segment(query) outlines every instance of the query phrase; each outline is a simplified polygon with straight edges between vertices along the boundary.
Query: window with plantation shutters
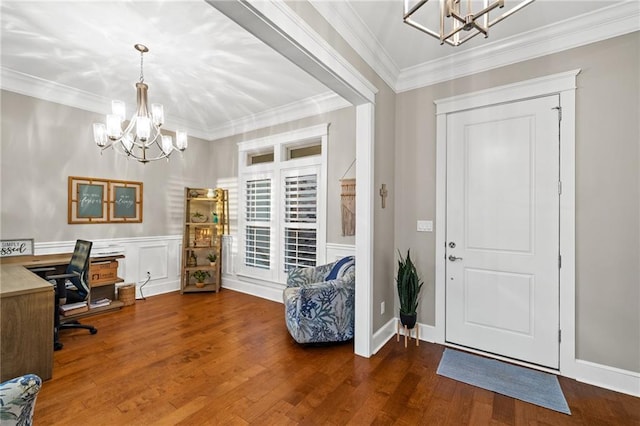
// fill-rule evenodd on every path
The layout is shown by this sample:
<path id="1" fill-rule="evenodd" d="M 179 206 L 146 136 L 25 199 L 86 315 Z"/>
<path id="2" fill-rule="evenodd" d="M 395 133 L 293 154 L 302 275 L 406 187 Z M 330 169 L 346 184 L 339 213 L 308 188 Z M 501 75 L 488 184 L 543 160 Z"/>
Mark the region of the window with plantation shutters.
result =
<path id="1" fill-rule="evenodd" d="M 324 124 L 238 143 L 239 190 L 238 221 L 239 236 L 238 243 L 238 275 L 253 284 L 261 284 L 273 288 L 274 283 L 286 284 L 288 271 L 295 267 L 315 266 L 324 262 L 326 255 L 326 217 L 326 213 L 327 163 L 327 124 Z M 265 153 L 269 155 L 268 161 L 263 159 Z"/>
<path id="2" fill-rule="evenodd" d="M 260 179 L 246 181 L 245 196 L 245 254 L 244 259 L 247 266 L 265 269 L 270 269 L 270 246 L 271 242 L 270 233 L 271 205 L 271 179 Z"/>
<path id="3" fill-rule="evenodd" d="M 298 176 L 287 176 L 284 180 L 284 254 L 283 259 L 284 271 L 287 272 L 291 267 L 302 266 L 316 266 L 317 241 L 316 237 L 317 229 L 317 173 Z"/>
<path id="4" fill-rule="evenodd" d="M 247 226 L 246 229 L 245 254 L 245 265 L 265 269 L 270 269 L 270 232 L 268 227 Z"/>
<path id="5" fill-rule="evenodd" d="M 269 222 L 271 215 L 271 179 L 261 179 L 259 180 L 249 180 L 246 184 L 246 201 L 245 206 L 246 222 L 254 222 L 258 221 Z"/>

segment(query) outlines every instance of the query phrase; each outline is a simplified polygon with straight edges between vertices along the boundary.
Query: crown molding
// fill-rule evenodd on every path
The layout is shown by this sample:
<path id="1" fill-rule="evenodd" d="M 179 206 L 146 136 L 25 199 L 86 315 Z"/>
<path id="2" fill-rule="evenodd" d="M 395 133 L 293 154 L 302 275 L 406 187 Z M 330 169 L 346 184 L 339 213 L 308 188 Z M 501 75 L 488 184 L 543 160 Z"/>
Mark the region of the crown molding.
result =
<path id="1" fill-rule="evenodd" d="M 351 103 L 331 91 L 308 98 L 239 119 L 230 121 L 219 127 L 212 129 L 208 132 L 208 140 L 215 140 L 230 136 L 247 132 L 258 129 L 276 125 L 336 110 L 351 106 Z"/>
<path id="2" fill-rule="evenodd" d="M 228 122 L 221 126 L 211 129 L 203 129 L 201 125 L 178 117 L 170 117 L 162 128 L 172 131 L 178 129 L 185 130 L 191 136 L 206 140 L 212 140 L 257 129 L 343 108 L 351 104 L 331 91 L 259 113 L 250 115 Z M 94 94 L 55 82 L 50 81 L 4 67 L 0 67 L 1 83 L 1 89 L 40 99 L 100 114 L 110 114 L 109 106 L 112 100 Z"/>
<path id="3" fill-rule="evenodd" d="M 80 109 L 87 111 L 105 115 L 110 113 L 111 99 L 96 95 L 92 93 L 55 82 L 47 80 L 28 74 L 19 72 L 2 66 L 0 70 L 1 79 L 0 88 L 23 95 Z M 190 136 L 206 139 L 208 133 L 196 124 L 183 119 L 173 117 L 168 119 L 162 128 L 172 131 L 179 129 L 187 131 Z"/>
<path id="4" fill-rule="evenodd" d="M 532 31 L 485 45 L 476 49 L 455 54 L 398 71 L 398 68 L 347 2 L 324 2 L 320 0 L 310 0 L 312 4 L 336 30 L 396 93 L 407 91 L 573 48 L 640 30 L 640 4 L 635 0 L 630 0 Z M 184 129 L 192 136 L 207 140 L 212 140 L 343 108 L 351 104 L 331 91 L 313 97 L 231 121 L 213 129 L 203 129 L 200 124 L 176 117 L 169 119 L 164 127 L 169 130 Z M 108 114 L 111 100 L 79 89 L 19 72 L 0 65 L 0 85 L 2 89 L 100 114 Z M 314 32 L 314 42 L 324 44 Z M 376 88 L 367 86 L 374 94 Z"/>
<path id="5" fill-rule="evenodd" d="M 5 90 L 48 101 L 58 103 L 92 112 L 103 114 L 109 113 L 108 108 L 111 101 L 86 91 L 81 90 L 65 85 L 13 70 L 0 65 L 1 78 L 0 87 Z"/>
<path id="6" fill-rule="evenodd" d="M 219 11 L 288 59 L 302 68 L 309 74 L 350 102 L 355 105 L 371 102 L 375 102 L 375 95 L 379 90 L 347 60 L 342 56 L 283 0 L 255 1 L 225 1 L 205 0 Z"/>
<path id="7" fill-rule="evenodd" d="M 332 74 L 352 88 L 358 93 L 354 96 L 349 92 L 342 96 L 349 100 L 351 104 L 358 105 L 369 102 L 375 102 L 375 96 L 378 92 L 377 87 L 358 71 L 352 63 L 345 58 L 326 40 L 321 36 L 283 0 L 271 0 L 267 2 L 255 2 L 261 13 L 268 12 L 267 16 L 271 19 L 303 48 L 307 50 L 310 54 L 322 62 L 321 67 L 330 69 Z M 340 94 L 340 92 L 331 86 L 332 78 L 327 82 L 321 81 Z M 354 99 L 347 97 L 352 95 Z"/>
<path id="8" fill-rule="evenodd" d="M 415 89 L 520 62 L 600 41 L 640 30 L 640 4 L 635 0 L 631 0 L 621 4 L 617 4 L 515 36 L 490 43 L 476 49 L 459 53 L 401 70 L 395 89 L 397 93 Z"/>
<path id="9" fill-rule="evenodd" d="M 394 89 L 397 83 L 397 79 L 400 74 L 400 69 L 392 58 L 373 33 L 354 10 L 349 2 L 345 1 L 329 2 L 325 0 L 309 0 L 310 3 L 345 40 L 386 83 L 390 87 Z"/>
<path id="10" fill-rule="evenodd" d="M 311 4 L 380 77 L 397 93 L 415 89 L 551 54 L 640 30 L 640 3 L 636 0 L 619 3 L 534 30 L 487 44 L 475 49 L 457 53 L 400 70 L 380 43 L 347 2 L 329 2 L 321 0 L 309 0 Z"/>

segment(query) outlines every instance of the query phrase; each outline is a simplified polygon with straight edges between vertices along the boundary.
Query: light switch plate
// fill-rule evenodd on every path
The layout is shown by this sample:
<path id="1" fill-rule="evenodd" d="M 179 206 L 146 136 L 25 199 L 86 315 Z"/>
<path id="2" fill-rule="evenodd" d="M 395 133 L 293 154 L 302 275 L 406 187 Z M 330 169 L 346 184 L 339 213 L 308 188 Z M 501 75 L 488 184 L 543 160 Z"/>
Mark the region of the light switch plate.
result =
<path id="1" fill-rule="evenodd" d="M 433 222 L 429 220 L 418 220 L 417 223 L 417 231 L 420 232 L 432 232 L 433 230 Z"/>

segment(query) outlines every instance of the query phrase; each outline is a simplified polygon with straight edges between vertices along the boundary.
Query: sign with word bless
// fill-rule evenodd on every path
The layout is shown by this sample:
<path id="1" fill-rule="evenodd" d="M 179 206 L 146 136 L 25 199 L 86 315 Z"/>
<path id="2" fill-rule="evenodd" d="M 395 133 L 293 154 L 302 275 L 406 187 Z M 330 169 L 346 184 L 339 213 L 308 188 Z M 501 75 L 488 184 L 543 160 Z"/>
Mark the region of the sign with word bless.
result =
<path id="1" fill-rule="evenodd" d="M 34 249 L 33 247 L 34 243 L 34 239 L 14 239 L 10 240 L 0 240 L 0 257 L 9 257 L 14 256 L 33 255 L 34 253 Z"/>

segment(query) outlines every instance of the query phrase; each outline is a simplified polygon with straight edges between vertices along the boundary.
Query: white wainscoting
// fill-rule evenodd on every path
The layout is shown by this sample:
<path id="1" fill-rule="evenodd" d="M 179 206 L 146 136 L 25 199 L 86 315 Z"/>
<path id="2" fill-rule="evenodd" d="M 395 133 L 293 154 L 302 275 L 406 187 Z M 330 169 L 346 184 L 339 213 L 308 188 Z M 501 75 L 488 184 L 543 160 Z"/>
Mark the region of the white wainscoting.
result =
<path id="1" fill-rule="evenodd" d="M 325 258 L 328 264 L 347 256 L 355 256 L 355 245 L 340 244 L 330 243 L 326 243 L 326 256 Z"/>
<path id="2" fill-rule="evenodd" d="M 136 283 L 136 298 L 146 297 L 180 290 L 180 250 L 182 243 L 182 235 L 173 235 L 171 236 L 162 236 L 93 240 L 92 256 L 116 254 L 124 254 L 124 258 L 119 260 L 118 276 L 124 280 L 124 284 Z M 69 253 L 73 251 L 75 245 L 75 241 L 67 241 L 36 243 L 34 250 L 36 255 Z M 147 271 L 151 276 L 147 283 Z"/>
<path id="3" fill-rule="evenodd" d="M 235 263 L 239 257 L 229 249 L 232 247 L 232 236 L 223 238 L 223 269 L 222 286 L 225 288 L 249 294 L 269 300 L 282 303 L 282 292 L 285 287 L 284 283 L 278 283 L 255 278 L 235 273 L 238 269 Z M 332 262 L 346 256 L 355 255 L 355 246 L 351 245 L 326 243 L 325 258 L 328 263 Z"/>

